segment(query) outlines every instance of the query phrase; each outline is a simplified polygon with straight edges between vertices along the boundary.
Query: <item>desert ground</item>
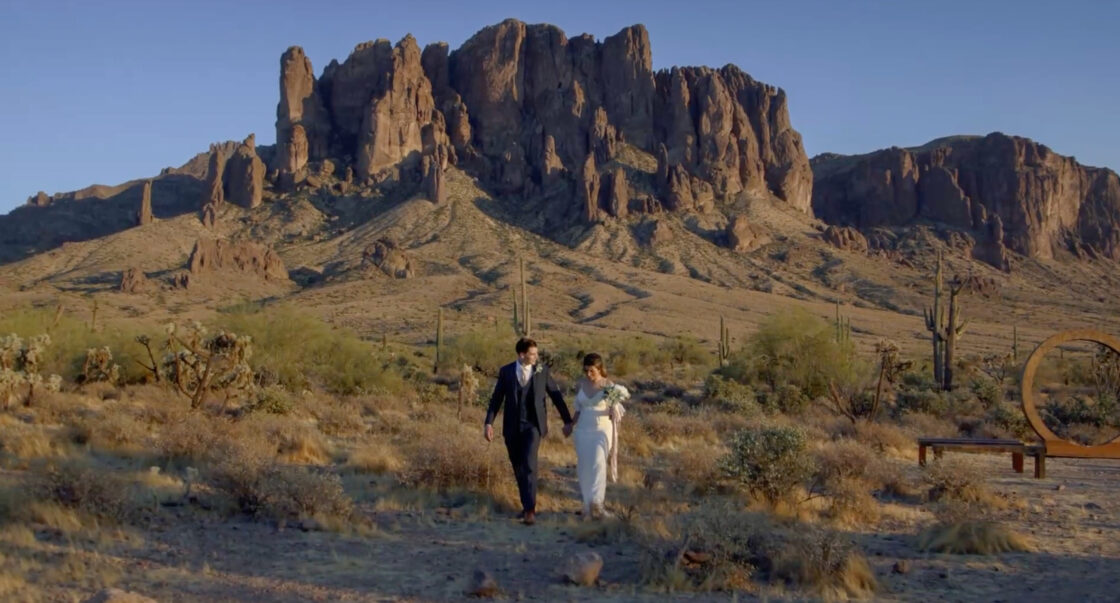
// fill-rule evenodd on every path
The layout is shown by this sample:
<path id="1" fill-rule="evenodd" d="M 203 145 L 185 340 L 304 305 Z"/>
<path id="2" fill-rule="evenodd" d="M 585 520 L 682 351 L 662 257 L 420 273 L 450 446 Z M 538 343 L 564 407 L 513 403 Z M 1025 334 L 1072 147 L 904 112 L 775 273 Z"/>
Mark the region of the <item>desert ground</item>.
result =
<path id="1" fill-rule="evenodd" d="M 934 227 L 908 228 L 890 256 L 838 249 L 820 240 L 822 225 L 765 198 L 743 199 L 741 211 L 772 236 L 751 253 L 734 253 L 710 240 L 723 226 L 715 216 L 658 217 L 672 235 L 655 246 L 644 242 L 646 222 L 599 224 L 580 237 L 534 232 L 524 216 L 489 198 L 468 176 L 450 168 L 450 202 L 438 206 L 420 197 L 325 197 L 306 190 L 251 212 L 227 206 L 212 231 L 189 213 L 0 265 L 0 337 L 6 337 L 0 419 L 0 596 L 13 600 L 81 601 L 109 587 L 161 600 L 452 600 L 475 595 L 477 570 L 496 584 L 478 594 L 504 599 L 571 600 L 959 600 L 1112 599 L 1118 579 L 1117 494 L 1120 461 L 1050 459 L 1046 479 L 1012 472 L 1009 456 L 953 454 L 919 469 L 916 440 L 920 436 L 1008 437 L 1035 441 L 1019 407 L 1018 370 L 1036 344 L 1059 330 L 1091 327 L 1116 333 L 1118 277 L 1107 262 L 1019 259 L 1010 273 L 974 261 Z M 542 516 L 532 528 L 516 522 L 516 490 L 501 441 L 486 445 L 480 426 L 497 367 L 513 360 L 513 306 L 531 300 L 531 330 L 569 393 L 585 352 L 601 351 L 614 378 L 634 391 L 622 432 L 620 481 L 607 490 L 611 519 L 585 522 L 579 508 L 572 443 L 555 432 L 542 445 Z M 1117 434 L 1115 359 L 1092 347 L 1073 347 L 1048 360 L 1039 384 L 1052 428 L 1083 443 L 1100 443 Z M 293 277 L 277 283 L 237 271 L 199 276 L 186 288 L 168 285 L 201 236 L 251 237 L 274 246 Z M 931 305 L 938 250 L 946 275 L 973 284 L 959 296 L 967 323 L 957 345 L 951 389 L 935 382 L 923 310 Z M 416 276 L 398 280 L 363 265 L 363 248 L 385 237 L 405 241 Z M 572 557 L 591 550 L 603 559 L 600 576 L 585 586 L 570 579 Z M 121 292 L 121 271 L 135 266 L 152 281 L 144 291 Z"/>

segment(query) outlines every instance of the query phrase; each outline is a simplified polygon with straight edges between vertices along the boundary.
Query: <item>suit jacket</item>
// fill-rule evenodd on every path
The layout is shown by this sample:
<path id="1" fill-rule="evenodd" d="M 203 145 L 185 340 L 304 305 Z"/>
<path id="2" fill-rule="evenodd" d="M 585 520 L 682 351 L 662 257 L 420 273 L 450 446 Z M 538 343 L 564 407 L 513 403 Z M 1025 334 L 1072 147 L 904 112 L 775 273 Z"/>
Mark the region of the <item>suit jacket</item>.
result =
<path id="1" fill-rule="evenodd" d="M 509 437 L 519 429 L 520 417 L 520 406 L 524 401 L 533 405 L 536 414 L 526 413 L 529 420 L 536 419 L 538 429 L 543 437 L 548 434 L 547 419 L 546 396 L 552 400 L 565 424 L 571 423 L 571 416 L 560 391 L 551 377 L 549 369 L 546 365 L 536 365 L 542 367 L 538 373 L 535 366 L 530 379 L 525 388 L 520 385 L 517 374 L 517 362 L 502 367 L 499 371 L 498 379 L 488 407 L 485 424 L 492 424 L 503 404 L 505 408 L 503 415 L 503 434 Z"/>

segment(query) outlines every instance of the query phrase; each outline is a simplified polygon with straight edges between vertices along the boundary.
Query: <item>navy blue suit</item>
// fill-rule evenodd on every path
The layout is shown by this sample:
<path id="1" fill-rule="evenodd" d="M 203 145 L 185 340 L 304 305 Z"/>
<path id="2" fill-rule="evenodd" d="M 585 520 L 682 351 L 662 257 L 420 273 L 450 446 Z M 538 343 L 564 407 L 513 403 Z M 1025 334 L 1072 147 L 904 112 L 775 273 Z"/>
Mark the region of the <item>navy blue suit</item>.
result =
<path id="1" fill-rule="evenodd" d="M 535 512 L 537 485 L 537 461 L 540 438 L 548 434 L 546 397 L 551 399 L 565 424 L 571 423 L 571 417 L 560 390 L 552 379 L 548 367 L 541 364 L 539 373 L 534 365 L 527 385 L 522 386 L 518 377 L 517 362 L 501 367 L 484 423 L 491 426 L 501 407 L 505 405 L 502 427 L 504 439 L 517 482 L 523 510 Z"/>

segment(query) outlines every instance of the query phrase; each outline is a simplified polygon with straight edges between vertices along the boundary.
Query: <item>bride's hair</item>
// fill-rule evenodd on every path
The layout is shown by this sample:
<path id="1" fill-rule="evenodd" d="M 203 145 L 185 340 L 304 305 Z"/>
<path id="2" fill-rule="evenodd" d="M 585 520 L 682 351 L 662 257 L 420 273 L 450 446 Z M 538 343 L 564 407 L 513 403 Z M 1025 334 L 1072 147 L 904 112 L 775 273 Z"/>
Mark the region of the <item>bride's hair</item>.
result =
<path id="1" fill-rule="evenodd" d="M 603 363 L 602 357 L 596 353 L 589 353 L 583 357 L 583 366 L 585 369 L 592 366 L 596 367 L 604 378 L 608 377 L 607 371 Z"/>

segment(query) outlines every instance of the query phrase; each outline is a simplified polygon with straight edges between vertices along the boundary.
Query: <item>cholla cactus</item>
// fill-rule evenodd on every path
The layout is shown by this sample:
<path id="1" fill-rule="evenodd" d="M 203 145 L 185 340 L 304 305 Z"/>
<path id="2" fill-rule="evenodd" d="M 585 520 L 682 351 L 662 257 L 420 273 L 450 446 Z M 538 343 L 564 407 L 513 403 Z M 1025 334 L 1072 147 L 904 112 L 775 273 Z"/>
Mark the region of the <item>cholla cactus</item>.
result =
<path id="1" fill-rule="evenodd" d="M 223 392 L 227 403 L 230 399 L 247 395 L 254 387 L 253 373 L 248 361 L 251 356 L 251 338 L 224 331 L 208 337 L 205 327 L 196 322 L 185 327 L 169 324 L 167 328 L 168 338 L 165 355 L 161 363 L 161 373 L 181 393 L 191 399 L 191 408 L 199 408 L 207 392 L 214 391 Z"/>
<path id="2" fill-rule="evenodd" d="M 464 403 L 474 400 L 478 385 L 478 379 L 470 365 L 463 365 L 460 372 L 459 383 L 459 392 L 457 414 L 457 418 L 461 420 Z"/>
<path id="3" fill-rule="evenodd" d="M 87 349 L 86 359 L 83 368 L 82 379 L 84 383 L 97 382 L 108 382 L 115 385 L 119 380 L 120 366 L 112 363 L 113 356 L 108 345 L 103 347 Z"/>
<path id="4" fill-rule="evenodd" d="M 11 334 L 0 339 L 0 400 L 6 408 L 18 398 L 24 387 L 28 389 L 23 405 L 29 405 L 33 399 L 36 388 L 44 388 L 50 391 L 58 391 L 61 386 L 61 377 L 54 375 L 45 380 L 39 373 L 46 350 L 50 343 L 49 335 L 38 335 L 25 341 L 16 334 Z"/>

